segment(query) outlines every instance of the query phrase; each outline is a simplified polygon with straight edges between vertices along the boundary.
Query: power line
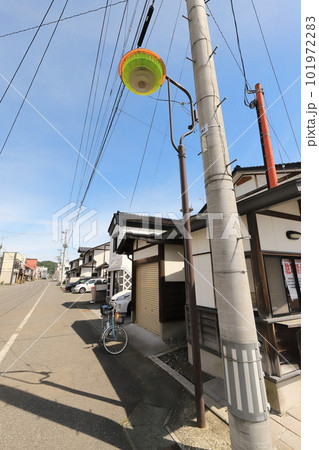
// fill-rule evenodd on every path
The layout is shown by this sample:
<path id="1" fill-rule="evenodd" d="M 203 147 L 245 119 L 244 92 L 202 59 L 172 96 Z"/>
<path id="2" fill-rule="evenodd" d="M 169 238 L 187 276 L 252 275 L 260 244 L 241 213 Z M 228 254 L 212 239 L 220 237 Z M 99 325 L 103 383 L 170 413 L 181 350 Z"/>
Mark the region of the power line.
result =
<path id="1" fill-rule="evenodd" d="M 230 0 L 232 13 L 233 17 L 236 35 L 237 44 L 241 62 L 242 69 L 242 73 L 244 77 L 245 82 L 244 91 L 244 104 L 249 107 L 250 101 L 249 103 L 247 95 L 251 90 L 247 79 L 244 61 L 243 57 L 240 43 L 239 34 L 236 16 L 233 4 L 233 0 Z"/>
<path id="2" fill-rule="evenodd" d="M 284 107 L 288 120 L 293 136 L 298 151 L 300 154 L 300 150 L 298 142 L 294 131 L 290 117 L 284 97 L 281 89 L 277 74 L 276 73 L 270 54 L 265 38 L 261 25 L 256 8 L 254 4 L 253 0 L 251 0 L 251 3 L 253 7 L 257 21 L 261 34 L 270 64 L 277 84 L 281 97 Z"/>
<path id="3" fill-rule="evenodd" d="M 111 60 L 107 78 L 105 84 L 99 110 L 97 116 L 96 122 L 93 134 L 87 159 L 90 157 L 94 145 L 94 141 L 99 121 L 100 121 L 101 113 L 103 105 L 105 98 L 107 88 L 109 83 L 110 77 L 114 62 L 117 49 L 118 48 L 119 40 L 127 10 L 127 2 L 124 9 L 119 29 L 117 36 L 116 42 Z M 94 102 L 92 109 L 90 124 L 88 132 L 87 141 L 87 148 L 89 140 L 92 126 L 93 115 L 95 104 L 98 87 L 98 82 L 97 80 Z M 86 175 L 87 165 L 83 168 L 85 169 L 82 178 L 83 181 Z M 100 68 L 101 70 L 101 66 L 103 57 L 101 57 Z M 105 36 L 106 39 L 106 33 Z M 79 193 L 80 196 L 80 190 Z"/>
<path id="4" fill-rule="evenodd" d="M 32 236 L 47 235 L 52 235 L 52 233 L 35 233 L 21 232 L 17 232 L 5 230 L 0 230 L 0 233 L 5 233 L 19 235 L 28 235 Z"/>
<path id="5" fill-rule="evenodd" d="M 105 6 L 90 10 L 70 16 L 61 19 L 60 22 L 71 19 L 75 18 L 95 12 L 99 11 L 106 8 L 106 6 Z M 23 29 L 4 34 L 5 35 L 0 35 L 0 38 L 2 38 L 21 33 L 33 30 L 38 28 L 38 26 L 34 26 L 27 28 Z M 122 0 L 107 6 L 110 7 L 115 6 L 119 4 L 127 2 L 127 0 Z M 57 23 L 59 20 L 57 21 L 52 21 L 45 23 L 42 24 L 43 27 Z"/>
<path id="6" fill-rule="evenodd" d="M 54 2 L 54 0 L 52 0 L 45 14 L 42 19 L 41 23 L 40 24 L 37 28 L 37 30 L 33 37 L 24 54 L 17 68 L 14 73 L 5 90 L 0 100 L 0 104 L 1 103 L 10 87 L 22 64 L 30 49 L 39 31 L 42 26 L 44 21 L 52 6 Z"/>
<path id="7" fill-rule="evenodd" d="M 116 94 L 112 109 L 110 113 L 108 122 L 100 147 L 96 160 L 94 165 L 88 182 L 81 201 L 78 215 L 74 222 L 74 225 L 78 219 L 80 212 L 92 182 L 99 163 L 102 157 L 105 150 L 105 145 L 107 140 L 109 136 L 114 122 L 116 114 L 119 108 L 119 106 L 125 87 L 122 83 L 120 83 Z M 135 36 L 133 41 L 132 48 L 134 48 L 139 32 L 141 21 L 146 9 L 148 1 L 146 1 L 144 5 L 143 13 L 139 22 Z M 74 227 L 73 227 L 70 234 L 69 239 L 70 240 L 73 234 Z"/>
<path id="8" fill-rule="evenodd" d="M 102 110 L 103 106 L 105 102 L 106 93 L 110 78 L 112 69 L 114 62 L 121 32 L 122 28 L 124 24 L 125 17 L 127 17 L 127 12 L 123 15 L 116 41 L 116 44 L 112 56 L 107 78 L 104 89 L 102 97 L 94 131 L 93 136 L 91 140 L 91 148 L 94 144 L 94 141 L 97 142 L 102 131 L 103 125 L 105 123 L 107 111 L 111 103 L 111 99 L 106 106 L 101 120 Z M 116 84 L 118 81 L 118 76 L 117 71 L 114 76 L 113 82 L 110 91 L 109 96 L 111 97 L 115 89 Z M 138 2 L 136 2 L 134 12 L 132 16 L 130 24 L 128 28 L 131 30 L 133 26 L 133 24 L 137 10 Z M 123 56 L 127 44 L 128 38 L 130 31 L 129 31 L 124 41 L 122 55 Z M 99 131 L 97 132 L 97 129 L 100 121 Z M 98 134 L 96 138 L 96 133 Z"/>
<path id="9" fill-rule="evenodd" d="M 9 138 L 17 120 L 20 113 L 24 104 L 35 79 L 42 63 L 56 31 L 57 27 L 59 23 L 59 20 L 58 20 L 49 40 L 47 45 L 41 58 L 36 70 L 30 83 L 26 93 L 21 104 L 13 122 L 4 142 L 0 151 L 1 155 Z M 61 18 L 67 5 L 69 0 L 66 0 L 66 1 L 63 8 L 61 13 L 59 19 Z"/>
<path id="10" fill-rule="evenodd" d="M 96 71 L 97 64 L 99 56 L 101 41 L 103 33 L 104 25 L 105 25 L 106 9 L 108 5 L 108 1 L 107 1 L 105 6 L 105 10 L 103 18 L 99 41 L 98 46 L 94 67 L 91 84 L 90 89 L 88 102 L 86 110 L 85 118 L 82 132 L 79 150 L 73 179 L 69 202 L 70 204 L 72 196 L 76 177 L 79 161 L 81 151 L 84 137 L 84 134 L 86 126 L 88 115 L 93 89 L 94 82 Z"/>
<path id="11" fill-rule="evenodd" d="M 246 85 L 246 77 L 245 73 L 243 69 L 243 66 L 241 67 L 230 46 L 222 30 L 212 12 L 207 4 L 206 5 L 206 6 L 213 20 L 224 41 L 232 56 L 237 66 L 244 78 Z M 288 154 L 280 140 L 273 126 L 269 123 L 270 126 L 280 146 L 289 160 L 290 160 L 290 158 Z M 260 22 L 257 15 L 257 11 L 255 9 L 255 12 L 259 25 L 262 36 L 264 37 L 264 35 L 261 28 Z M 268 52 L 268 55 L 271 61 L 270 55 L 267 46 L 264 38 L 264 44 Z M 285 101 L 281 91 L 280 86 L 278 86 L 279 88 L 284 105 L 285 105 Z M 276 80 L 278 85 L 279 84 L 278 79 L 275 72 L 274 72 Z M 274 68 L 272 62 L 271 63 L 272 67 L 274 71 Z M 253 6 L 254 8 L 254 3 Z M 238 27 L 237 30 L 238 32 Z"/>
<path id="12" fill-rule="evenodd" d="M 81 206 L 82 206 L 86 197 L 88 191 L 93 180 L 95 173 L 95 169 L 98 165 L 105 149 L 105 144 L 109 134 L 114 121 L 115 115 L 118 109 L 119 104 L 123 94 L 124 89 L 124 85 L 121 83 L 118 90 L 109 118 L 105 133 L 99 151 L 93 168 L 82 199 L 81 202 Z M 143 18 L 147 5 L 148 1 L 145 1 L 144 7 L 137 29 L 135 37 L 135 41 L 136 41 L 142 21 L 142 16 Z"/>
<path id="13" fill-rule="evenodd" d="M 153 113 L 150 126 L 145 145 L 139 168 L 136 180 L 131 199 L 130 204 L 130 209 L 132 205 L 132 204 L 135 194 L 140 177 L 141 172 L 145 157 L 146 151 L 148 146 L 153 125 L 157 108 L 159 103 L 157 101 L 153 112 Z M 178 12 L 176 16 L 174 27 L 169 46 L 168 53 L 166 60 L 166 64 L 169 58 L 172 46 L 174 35 L 175 35 L 178 18 L 181 7 L 182 1 L 180 1 Z M 158 97 L 159 99 L 160 92 L 159 90 Z"/>
<path id="14" fill-rule="evenodd" d="M 131 199 L 129 208 L 131 208 L 132 204 L 135 194 L 136 190 L 139 180 L 142 168 L 144 161 L 145 156 L 149 141 L 152 130 L 153 125 L 158 104 L 157 101 L 152 116 L 151 122 L 148 133 L 143 152 L 142 159 L 141 159 L 139 168 L 136 180 Z"/>
<path id="15" fill-rule="evenodd" d="M 244 77 L 244 74 L 242 68 L 238 62 L 236 57 L 233 52 L 227 40 L 216 19 L 210 9 L 207 3 L 206 6 L 210 14 L 210 15 L 214 21 L 215 24 L 225 43 L 233 58 L 239 70 Z"/>

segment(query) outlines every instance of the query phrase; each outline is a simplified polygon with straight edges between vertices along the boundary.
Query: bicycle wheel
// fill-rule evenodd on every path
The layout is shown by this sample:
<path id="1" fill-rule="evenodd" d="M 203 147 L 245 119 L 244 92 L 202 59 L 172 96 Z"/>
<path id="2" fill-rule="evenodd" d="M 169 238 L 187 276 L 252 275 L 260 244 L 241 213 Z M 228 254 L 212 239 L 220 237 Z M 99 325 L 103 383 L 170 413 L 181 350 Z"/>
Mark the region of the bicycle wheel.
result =
<path id="1" fill-rule="evenodd" d="M 102 336 L 102 342 L 104 347 L 107 352 L 111 354 L 116 355 L 122 352 L 126 347 L 128 342 L 128 338 L 126 330 L 117 324 L 114 328 L 111 326 L 105 330 Z"/>

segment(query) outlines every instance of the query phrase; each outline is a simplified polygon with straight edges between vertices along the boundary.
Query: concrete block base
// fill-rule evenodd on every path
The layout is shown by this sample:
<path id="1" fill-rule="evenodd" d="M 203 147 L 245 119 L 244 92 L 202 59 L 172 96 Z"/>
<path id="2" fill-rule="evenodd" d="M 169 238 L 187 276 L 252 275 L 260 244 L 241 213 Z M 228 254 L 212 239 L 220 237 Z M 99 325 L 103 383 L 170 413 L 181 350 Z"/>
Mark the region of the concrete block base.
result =
<path id="1" fill-rule="evenodd" d="M 265 383 L 268 401 L 270 404 L 272 409 L 281 415 L 283 414 L 296 405 L 300 404 L 301 400 L 301 375 L 291 377 L 287 378 L 265 378 Z"/>

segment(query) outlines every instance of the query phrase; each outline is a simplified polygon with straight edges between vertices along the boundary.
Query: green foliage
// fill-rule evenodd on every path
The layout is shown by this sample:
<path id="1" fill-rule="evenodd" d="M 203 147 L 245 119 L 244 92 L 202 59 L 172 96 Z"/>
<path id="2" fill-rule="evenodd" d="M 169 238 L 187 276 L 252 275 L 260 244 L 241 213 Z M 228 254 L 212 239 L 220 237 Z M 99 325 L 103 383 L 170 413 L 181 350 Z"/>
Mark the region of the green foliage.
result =
<path id="1" fill-rule="evenodd" d="M 46 267 L 50 273 L 54 274 L 54 271 L 55 273 L 57 263 L 50 261 L 38 261 L 37 265 L 40 266 Z"/>

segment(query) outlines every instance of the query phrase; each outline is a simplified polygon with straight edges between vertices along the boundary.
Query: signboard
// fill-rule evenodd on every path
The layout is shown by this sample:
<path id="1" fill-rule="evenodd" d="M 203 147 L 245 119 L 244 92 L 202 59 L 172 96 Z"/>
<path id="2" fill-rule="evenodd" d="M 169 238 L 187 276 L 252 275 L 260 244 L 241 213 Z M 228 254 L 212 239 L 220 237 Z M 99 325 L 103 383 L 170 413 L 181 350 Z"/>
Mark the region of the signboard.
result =
<path id="1" fill-rule="evenodd" d="M 286 285 L 287 287 L 292 301 L 298 300 L 298 295 L 295 283 L 295 279 L 291 262 L 291 260 L 287 258 L 283 258 L 282 261 L 283 269 Z"/>
<path id="2" fill-rule="evenodd" d="M 295 261 L 295 265 L 298 281 L 300 290 L 301 288 L 301 261 L 300 259 L 296 259 Z"/>

